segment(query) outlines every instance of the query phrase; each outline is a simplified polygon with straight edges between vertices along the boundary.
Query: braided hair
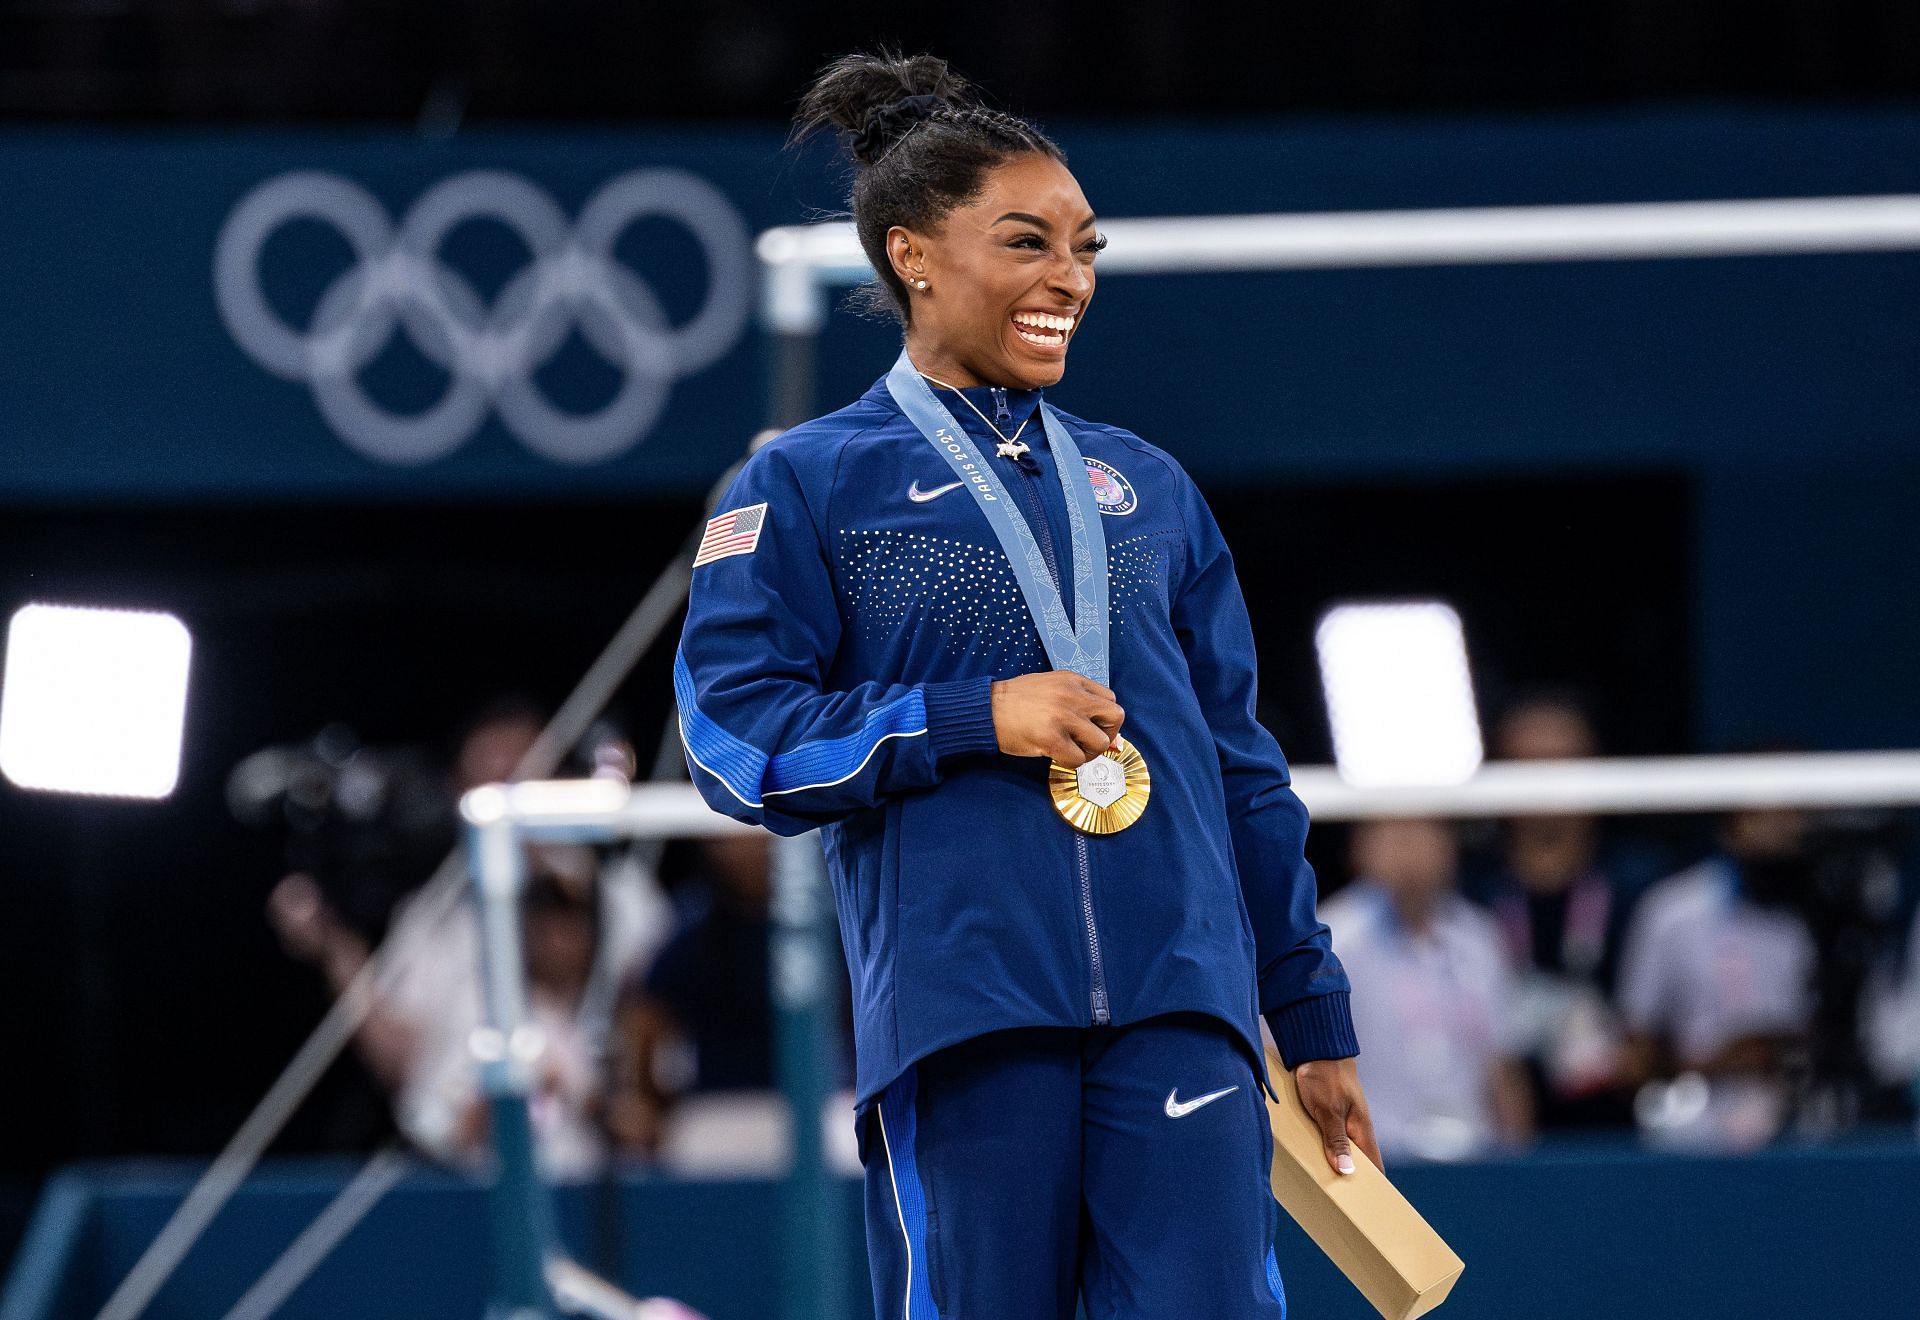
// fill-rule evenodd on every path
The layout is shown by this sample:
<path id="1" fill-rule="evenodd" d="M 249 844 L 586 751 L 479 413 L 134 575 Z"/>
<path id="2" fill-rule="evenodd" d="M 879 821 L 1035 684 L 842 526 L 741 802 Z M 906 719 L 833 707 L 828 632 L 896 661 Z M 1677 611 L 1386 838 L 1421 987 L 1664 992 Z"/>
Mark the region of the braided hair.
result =
<path id="1" fill-rule="evenodd" d="M 825 67 L 800 101 L 790 142 L 797 142 L 818 130 L 837 128 L 856 167 L 849 200 L 857 236 L 881 283 L 866 290 L 868 307 L 911 322 L 908 294 L 886 251 L 886 234 L 895 225 L 927 233 L 951 210 L 977 197 L 988 171 L 1023 153 L 1039 153 L 1064 163 L 1064 152 L 1037 127 L 1019 116 L 985 106 L 965 79 L 950 71 L 945 61 L 930 55 L 903 56 L 883 49 L 875 54 L 848 54 Z"/>

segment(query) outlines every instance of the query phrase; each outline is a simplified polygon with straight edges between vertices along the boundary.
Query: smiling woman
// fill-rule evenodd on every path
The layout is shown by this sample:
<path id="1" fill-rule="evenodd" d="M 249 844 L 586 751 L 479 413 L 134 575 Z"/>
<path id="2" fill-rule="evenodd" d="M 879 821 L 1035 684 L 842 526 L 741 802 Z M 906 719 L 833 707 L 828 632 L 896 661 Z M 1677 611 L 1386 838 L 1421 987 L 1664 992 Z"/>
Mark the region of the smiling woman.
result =
<path id="1" fill-rule="evenodd" d="M 838 127 L 854 160 L 854 225 L 878 278 L 874 299 L 903 323 L 905 348 L 891 370 L 853 404 L 789 430 L 755 452 L 723 498 L 713 527 L 755 526 L 697 563 L 675 674 L 690 778 L 715 809 L 787 834 L 822 828 L 854 993 L 857 1097 L 876 1316 L 888 1320 L 988 1314 L 999 1320 L 1071 1320 L 1080 1301 L 1097 1317 L 1281 1320 L 1259 1016 L 1264 1015 L 1337 1172 L 1352 1173 L 1352 1146 L 1376 1153 L 1357 1077 L 1346 979 L 1314 910 L 1316 882 L 1303 854 L 1307 820 L 1276 743 L 1253 717 L 1256 666 L 1246 608 L 1217 522 L 1175 458 L 1127 431 L 1067 415 L 1040 394 L 1060 381 L 1094 293 L 1098 224 L 1059 147 L 1029 122 L 985 106 L 938 58 L 852 55 L 831 64 L 802 101 L 796 135 Z"/>
<path id="2" fill-rule="evenodd" d="M 1061 160 L 1042 152 L 1027 152 L 986 173 L 976 197 L 951 209 L 937 228 L 922 232 L 898 223 L 887 230 L 885 248 L 890 269 L 910 288 L 907 348 L 921 372 L 962 387 L 992 384 L 1031 389 L 1058 383 L 1064 372 L 1067 346 L 1094 293 L 1094 256 L 1105 243 L 1095 232 L 1095 219 L 1076 180 Z"/>
<path id="3" fill-rule="evenodd" d="M 907 346 L 921 372 L 960 387 L 994 384 L 1032 389 L 1057 382 L 1063 374 L 1066 348 L 1094 292 L 1094 258 L 1106 241 L 1095 232 L 1095 218 L 1059 147 L 1033 124 L 973 101 L 966 83 L 936 59 L 848 56 L 824 73 L 800 106 L 796 137 L 833 124 L 847 131 L 858 172 L 851 197 L 856 229 L 889 306 L 907 326 Z"/>

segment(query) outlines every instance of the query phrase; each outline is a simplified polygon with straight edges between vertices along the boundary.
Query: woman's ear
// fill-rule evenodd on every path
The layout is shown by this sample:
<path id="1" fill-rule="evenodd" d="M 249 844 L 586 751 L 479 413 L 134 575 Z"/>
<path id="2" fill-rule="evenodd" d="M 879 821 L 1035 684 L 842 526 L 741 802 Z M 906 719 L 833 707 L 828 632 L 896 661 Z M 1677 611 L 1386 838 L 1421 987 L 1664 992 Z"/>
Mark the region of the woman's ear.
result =
<path id="1" fill-rule="evenodd" d="M 925 249 L 919 237 L 902 226 L 895 225 L 889 229 L 886 240 L 889 261 L 895 274 L 909 288 L 915 287 L 916 281 L 925 279 Z"/>

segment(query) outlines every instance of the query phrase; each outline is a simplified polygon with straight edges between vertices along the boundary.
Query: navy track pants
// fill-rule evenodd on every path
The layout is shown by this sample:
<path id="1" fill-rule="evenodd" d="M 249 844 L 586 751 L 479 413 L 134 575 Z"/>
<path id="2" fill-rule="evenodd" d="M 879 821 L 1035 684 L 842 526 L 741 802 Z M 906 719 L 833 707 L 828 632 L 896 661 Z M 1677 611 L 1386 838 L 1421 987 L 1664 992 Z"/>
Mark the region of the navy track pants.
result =
<path id="1" fill-rule="evenodd" d="M 937 1052 L 902 1074 L 869 1107 L 860 1125 L 868 1245 L 877 1320 L 1074 1320 L 1078 1299 L 1092 1320 L 1283 1320 L 1286 1305 L 1272 1246 L 1279 1211 L 1270 1194 L 1271 1134 L 1257 1074 L 1230 1028 L 1206 1016 L 1181 1013 L 1123 1027 L 1035 1028 L 991 1033 Z"/>

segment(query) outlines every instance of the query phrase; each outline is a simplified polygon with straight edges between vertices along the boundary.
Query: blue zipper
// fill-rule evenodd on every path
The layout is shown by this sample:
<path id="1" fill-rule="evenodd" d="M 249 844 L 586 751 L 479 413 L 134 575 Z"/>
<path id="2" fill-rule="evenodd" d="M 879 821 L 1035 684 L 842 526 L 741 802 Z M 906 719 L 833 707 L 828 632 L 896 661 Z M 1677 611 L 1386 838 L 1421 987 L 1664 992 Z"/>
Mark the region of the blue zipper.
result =
<path id="1" fill-rule="evenodd" d="M 1060 578 L 1049 524 L 1034 484 L 1044 478 L 1043 472 L 1028 467 L 1016 460 L 1015 465 L 1023 477 L 1020 487 L 1027 500 L 1037 531 L 1038 539 L 1056 591 L 1060 591 Z"/>
<path id="2" fill-rule="evenodd" d="M 1089 947 L 1091 980 L 1090 1003 L 1093 1023 L 1099 1025 L 1110 1024 L 1111 1014 L 1091 889 L 1090 852 L 1085 834 L 1075 831 L 1074 837 L 1081 908 Z M 1019 486 L 1025 495 L 1036 526 L 1043 556 L 1057 591 L 1060 579 L 1049 523 L 1033 482 L 1043 479 L 1044 474 L 1016 461 L 1015 465 L 1024 477 Z M 995 388 L 996 413 L 1005 413 L 1004 391 Z"/>

